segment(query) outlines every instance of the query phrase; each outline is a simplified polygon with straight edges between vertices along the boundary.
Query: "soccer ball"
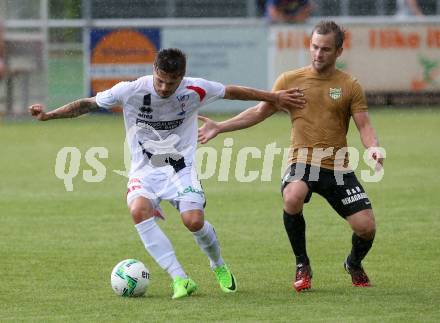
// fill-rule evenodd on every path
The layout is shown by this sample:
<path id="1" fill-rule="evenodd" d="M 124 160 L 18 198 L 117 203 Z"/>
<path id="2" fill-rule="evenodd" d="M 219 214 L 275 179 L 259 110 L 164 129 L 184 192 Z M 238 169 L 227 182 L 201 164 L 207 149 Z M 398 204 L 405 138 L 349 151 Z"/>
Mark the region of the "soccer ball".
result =
<path id="1" fill-rule="evenodd" d="M 133 297 L 140 296 L 144 295 L 148 287 L 150 280 L 150 276 L 149 271 L 143 263 L 135 259 L 127 259 L 118 263 L 113 269 L 111 275 L 111 284 L 112 288 L 116 294 L 121 296 L 128 297 Z"/>

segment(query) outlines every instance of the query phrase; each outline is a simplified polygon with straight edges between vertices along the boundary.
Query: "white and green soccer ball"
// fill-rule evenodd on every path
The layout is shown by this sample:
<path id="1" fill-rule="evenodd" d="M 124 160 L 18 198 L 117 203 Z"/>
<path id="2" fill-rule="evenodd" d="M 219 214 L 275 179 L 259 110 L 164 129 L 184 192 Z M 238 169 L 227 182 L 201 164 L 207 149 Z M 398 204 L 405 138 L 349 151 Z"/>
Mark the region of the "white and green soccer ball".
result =
<path id="1" fill-rule="evenodd" d="M 116 265 L 112 271 L 111 276 L 111 284 L 112 288 L 116 294 L 121 296 L 128 297 L 135 297 L 144 295 L 147 290 L 148 286 L 150 282 L 150 276 L 149 271 L 143 263 L 135 259 L 127 259 L 120 262 Z"/>

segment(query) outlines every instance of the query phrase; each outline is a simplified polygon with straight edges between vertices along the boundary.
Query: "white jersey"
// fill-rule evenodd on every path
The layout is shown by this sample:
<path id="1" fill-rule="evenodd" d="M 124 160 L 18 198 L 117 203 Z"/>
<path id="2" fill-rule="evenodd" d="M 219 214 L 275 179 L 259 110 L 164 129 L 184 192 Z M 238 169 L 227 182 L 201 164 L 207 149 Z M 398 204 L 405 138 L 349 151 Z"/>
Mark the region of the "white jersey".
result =
<path id="1" fill-rule="evenodd" d="M 169 98 L 161 98 L 156 92 L 153 85 L 153 75 L 148 75 L 131 82 L 120 82 L 111 88 L 96 95 L 96 101 L 99 107 L 106 109 L 122 105 L 127 136 L 126 137 L 131 153 L 131 164 L 130 175 L 141 172 L 149 172 L 159 167 L 173 168 L 177 171 L 186 166 L 192 166 L 194 162 L 197 143 L 197 111 L 202 106 L 224 97 L 225 93 L 225 86 L 221 83 L 209 81 L 199 78 L 184 77 L 176 91 Z"/>

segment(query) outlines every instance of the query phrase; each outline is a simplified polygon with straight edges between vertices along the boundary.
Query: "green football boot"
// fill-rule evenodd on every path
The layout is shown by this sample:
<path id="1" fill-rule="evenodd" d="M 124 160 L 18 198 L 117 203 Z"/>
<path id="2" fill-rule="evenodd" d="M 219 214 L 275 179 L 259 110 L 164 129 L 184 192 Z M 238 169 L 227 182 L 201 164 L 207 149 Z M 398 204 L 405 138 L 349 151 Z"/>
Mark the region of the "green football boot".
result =
<path id="1" fill-rule="evenodd" d="M 193 280 L 189 278 L 185 278 L 185 279 L 178 276 L 177 276 L 172 283 L 173 293 L 172 299 L 176 299 L 191 295 L 191 294 L 197 290 L 197 285 Z"/>
<path id="2" fill-rule="evenodd" d="M 237 284 L 234 276 L 227 266 L 226 264 L 223 265 L 218 267 L 213 270 L 213 271 L 222 290 L 223 291 L 227 293 L 231 293 L 236 292 L 237 288 Z"/>

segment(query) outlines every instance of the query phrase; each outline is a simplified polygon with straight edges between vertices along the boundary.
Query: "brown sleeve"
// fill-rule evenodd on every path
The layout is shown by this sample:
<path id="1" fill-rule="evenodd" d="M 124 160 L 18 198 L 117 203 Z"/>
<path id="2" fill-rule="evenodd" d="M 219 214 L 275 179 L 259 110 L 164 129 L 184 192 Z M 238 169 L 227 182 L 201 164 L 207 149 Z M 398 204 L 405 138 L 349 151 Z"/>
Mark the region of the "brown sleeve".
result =
<path id="1" fill-rule="evenodd" d="M 352 88 L 352 96 L 350 109 L 351 115 L 358 112 L 363 112 L 368 111 L 368 108 L 365 95 L 363 90 L 357 80 L 354 80 Z"/>
<path id="2" fill-rule="evenodd" d="M 283 90 L 286 90 L 286 84 L 285 75 L 283 72 L 277 79 L 274 84 L 272 90 L 272 92 Z"/>

